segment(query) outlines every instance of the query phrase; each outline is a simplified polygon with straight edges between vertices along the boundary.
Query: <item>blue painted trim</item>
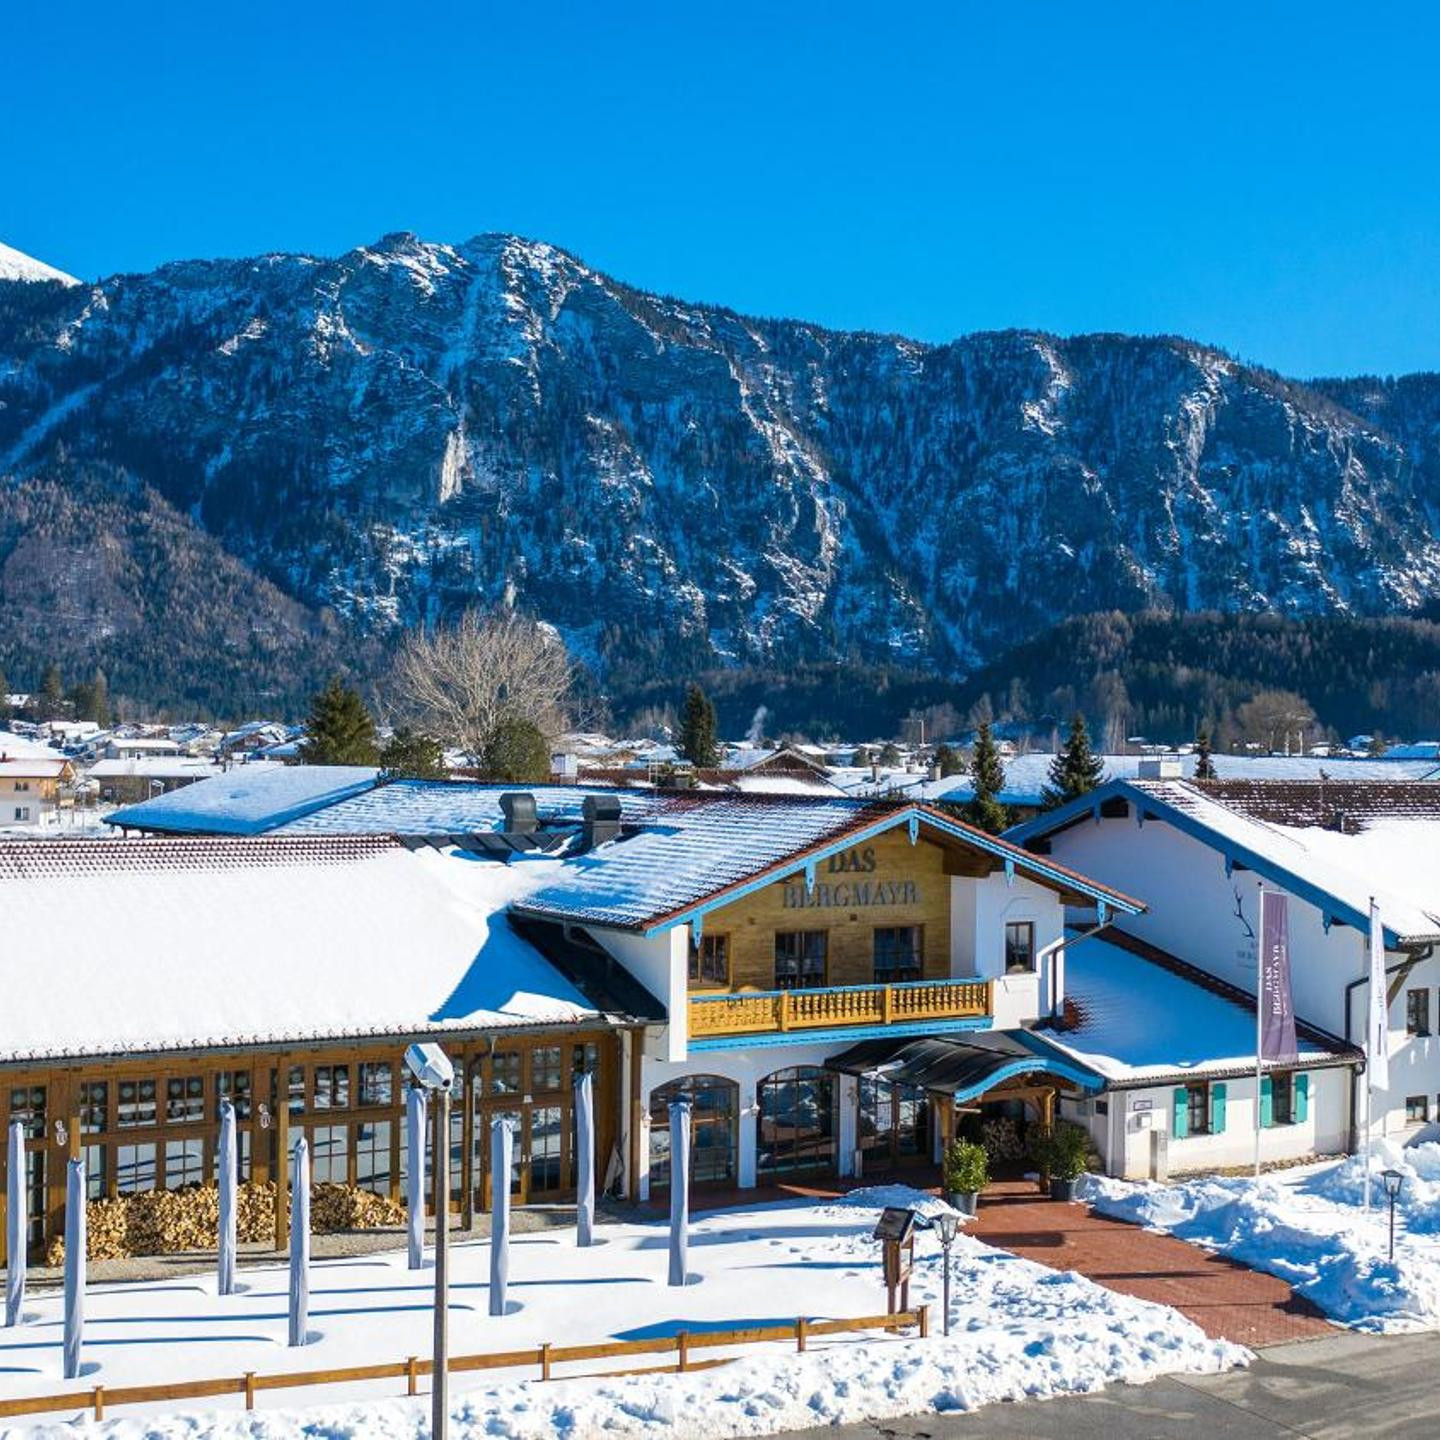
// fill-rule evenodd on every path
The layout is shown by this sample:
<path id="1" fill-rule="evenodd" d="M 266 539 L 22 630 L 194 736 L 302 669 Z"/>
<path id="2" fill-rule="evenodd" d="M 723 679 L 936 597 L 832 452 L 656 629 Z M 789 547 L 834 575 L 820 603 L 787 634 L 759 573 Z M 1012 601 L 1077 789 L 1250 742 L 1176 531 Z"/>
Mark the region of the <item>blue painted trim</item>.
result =
<path id="1" fill-rule="evenodd" d="M 816 866 L 813 860 L 806 864 L 804 871 L 804 878 L 807 893 L 813 893 L 816 881 Z"/>
<path id="2" fill-rule="evenodd" d="M 691 943 L 698 949 L 700 942 L 703 937 L 703 931 L 704 915 L 697 915 L 692 926 Z"/>
<path id="3" fill-rule="evenodd" d="M 919 815 L 917 811 L 909 816 L 908 825 L 908 836 L 911 846 L 915 846 L 918 841 L 919 833 Z"/>
<path id="4" fill-rule="evenodd" d="M 1115 780 L 1077 801 L 1006 831 L 1006 837 L 1016 844 L 1047 835 L 1086 815 L 1093 797 L 1121 796 L 1136 806 L 1145 805 L 1152 818 L 1161 819 L 1224 857 L 1228 874 L 1239 864 L 1299 897 L 1334 920 L 1342 920 L 1365 934 L 1369 928 L 1369 915 L 1284 866 L 1240 844 L 1219 835 L 1195 817 L 1133 787 L 1127 780 Z M 1391 926 L 1384 929 L 1386 948 L 1398 948 L 1402 937 Z"/>
<path id="5" fill-rule="evenodd" d="M 1015 879 L 1015 864 L 1013 858 L 1007 858 L 1004 865 L 1004 874 L 1007 887 L 1013 887 Z"/>
<path id="6" fill-rule="evenodd" d="M 918 826 L 946 834 L 1065 889 L 1106 900 L 1117 910 L 1127 914 L 1141 914 L 1145 906 L 1122 904 L 1082 877 L 1060 870 L 1040 857 L 1016 852 L 1012 844 L 951 822 L 941 816 L 922 812 L 920 808 L 911 804 L 861 829 L 847 833 L 801 859 L 776 867 L 718 896 L 688 906 L 661 923 L 638 928 L 644 938 L 668 931 L 698 915 L 727 906 L 750 894 L 818 865 L 823 860 L 885 833 L 914 818 Z M 526 908 L 522 900 L 514 907 L 522 913 Z"/>
<path id="7" fill-rule="evenodd" d="M 1040 1068 L 1068 1079 L 1079 1085 L 1088 1093 L 1097 1093 L 1103 1090 L 1107 1083 L 1105 1077 L 1060 1052 L 1035 1033 L 1021 1030 L 1004 1032 L 1031 1051 L 1043 1062 Z M 1022 1064 L 1019 1069 L 1022 1074 L 1026 1067 Z"/>
<path id="8" fill-rule="evenodd" d="M 903 1038 L 992 1029 L 994 1023 L 989 1016 L 964 1019 L 836 1028 L 763 1033 L 740 1036 L 709 1037 L 690 1041 L 687 1048 L 691 1052 L 775 1047 L 785 1045 L 826 1044 L 895 1037 Z"/>

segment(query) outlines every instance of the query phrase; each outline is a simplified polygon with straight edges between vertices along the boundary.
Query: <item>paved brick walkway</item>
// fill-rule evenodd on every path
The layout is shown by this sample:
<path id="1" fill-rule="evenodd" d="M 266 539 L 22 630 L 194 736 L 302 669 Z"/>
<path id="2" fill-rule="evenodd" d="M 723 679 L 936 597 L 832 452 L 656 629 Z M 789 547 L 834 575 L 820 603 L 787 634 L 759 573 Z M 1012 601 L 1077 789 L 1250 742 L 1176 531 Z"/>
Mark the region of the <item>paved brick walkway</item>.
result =
<path id="1" fill-rule="evenodd" d="M 1204 1251 L 1188 1243 L 1094 1213 L 1086 1205 L 1053 1202 L 1041 1196 L 1032 1181 L 994 1183 L 982 1197 L 978 1217 L 966 1230 L 984 1241 L 1060 1270 L 1074 1270 L 1108 1288 L 1175 1307 L 1196 1322 L 1209 1335 L 1253 1347 L 1336 1334 L 1319 1310 L 1277 1278 Z"/>

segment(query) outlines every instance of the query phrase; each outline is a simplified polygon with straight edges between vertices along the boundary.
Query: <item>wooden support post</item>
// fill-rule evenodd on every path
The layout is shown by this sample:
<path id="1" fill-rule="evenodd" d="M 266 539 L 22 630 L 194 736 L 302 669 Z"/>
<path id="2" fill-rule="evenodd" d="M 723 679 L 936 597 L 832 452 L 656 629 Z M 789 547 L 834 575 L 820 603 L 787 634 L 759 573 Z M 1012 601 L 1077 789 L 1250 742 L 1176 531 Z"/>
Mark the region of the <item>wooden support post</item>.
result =
<path id="1" fill-rule="evenodd" d="M 640 1188 L 641 1146 L 644 1131 L 643 1076 L 643 1030 L 637 1028 L 628 1031 L 630 1116 L 629 1133 L 629 1199 L 633 1202 L 639 1200 Z"/>
<path id="2" fill-rule="evenodd" d="M 467 1045 L 462 1052 L 459 1068 L 463 1086 L 461 1100 L 462 1130 L 461 1181 L 461 1227 L 466 1233 L 474 1229 L 474 1185 L 475 1115 L 474 1088 L 471 1078 L 472 1050 Z"/>
<path id="3" fill-rule="evenodd" d="M 918 1314 L 918 1322 L 920 1338 L 928 1338 L 929 1332 L 929 1304 L 923 1304 L 920 1308 Z"/>
<path id="4" fill-rule="evenodd" d="M 552 1346 L 548 1341 L 540 1345 L 540 1357 L 541 1377 L 542 1381 L 548 1381 L 552 1379 L 550 1354 Z"/>
<path id="5" fill-rule="evenodd" d="M 247 1371 L 244 1376 L 244 1385 L 245 1407 L 247 1411 L 253 1411 L 255 1402 L 255 1372 Z"/>
<path id="6" fill-rule="evenodd" d="M 407 1395 L 414 1398 L 418 1393 L 418 1361 L 416 1356 L 409 1356 L 406 1362 Z"/>
<path id="7" fill-rule="evenodd" d="M 678 1355 L 678 1369 L 679 1373 L 686 1373 L 688 1366 L 688 1357 L 689 1343 L 688 1332 L 681 1330 L 676 1336 Z"/>
<path id="8" fill-rule="evenodd" d="M 807 1335 L 808 1323 L 805 1316 L 797 1317 L 796 1328 L 797 1352 L 804 1353 L 807 1347 Z"/>
<path id="9" fill-rule="evenodd" d="M 275 1131 L 275 1160 L 274 1179 L 276 1194 L 274 1218 L 274 1248 L 278 1253 L 288 1249 L 290 1234 L 289 1164 L 290 1136 L 289 1088 L 289 1057 L 281 1056 L 276 1072 L 276 1105 L 273 1120 Z"/>
<path id="10" fill-rule="evenodd" d="M 784 1032 L 788 1031 L 790 1027 L 790 990 L 781 990 L 777 998 L 777 1015 L 776 1026 L 779 1031 Z"/>
<path id="11" fill-rule="evenodd" d="M 894 1013 L 894 988 L 888 984 L 883 988 L 882 1003 L 882 1021 L 887 1025 L 893 1023 Z"/>
<path id="12" fill-rule="evenodd" d="M 92 1401 L 95 1421 L 102 1421 L 104 1417 L 104 1386 L 98 1385 L 94 1387 Z"/>

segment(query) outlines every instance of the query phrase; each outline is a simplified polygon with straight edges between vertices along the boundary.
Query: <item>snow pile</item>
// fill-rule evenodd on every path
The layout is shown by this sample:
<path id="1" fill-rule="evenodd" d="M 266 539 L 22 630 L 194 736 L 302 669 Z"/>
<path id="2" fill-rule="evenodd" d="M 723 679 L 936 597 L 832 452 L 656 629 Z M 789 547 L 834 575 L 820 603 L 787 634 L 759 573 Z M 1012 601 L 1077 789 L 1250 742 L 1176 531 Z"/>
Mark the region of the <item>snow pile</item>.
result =
<path id="1" fill-rule="evenodd" d="M 1085 1197 L 1101 1212 L 1177 1236 L 1283 1278 L 1334 1320 L 1354 1329 L 1386 1333 L 1440 1329 L 1440 1144 L 1404 1148 L 1384 1141 L 1374 1146 L 1371 1212 L 1363 1210 L 1364 1160 L 1357 1156 L 1330 1166 L 1260 1178 L 1211 1178 L 1167 1185 L 1087 1177 Z M 1388 1209 L 1378 1172 L 1386 1167 L 1399 1170 L 1406 1178 L 1397 1207 L 1395 1260 L 1388 1259 Z"/>
<path id="2" fill-rule="evenodd" d="M 867 1334 L 814 1338 L 803 1357 L 788 1343 L 731 1351 L 735 1363 L 699 1373 L 584 1379 L 581 1372 L 541 1384 L 530 1370 L 484 1378 L 475 1389 L 463 1373 L 452 1380 L 452 1434 L 459 1440 L 484 1437 L 713 1437 L 750 1435 L 1089 1391 L 1177 1372 L 1211 1373 L 1248 1361 L 1248 1351 L 1208 1337 L 1175 1310 L 1105 1290 L 1077 1274 L 1057 1272 L 960 1235 L 953 1249 L 952 1336 L 940 1334 L 940 1246 L 927 1231 L 919 1237 L 910 1302 L 933 1306 L 929 1339 Z M 666 1234 L 663 1222 L 603 1226 L 604 1244 L 581 1252 L 562 1231 L 514 1237 L 510 1273 L 519 1308 L 499 1319 L 486 1314 L 487 1243 L 466 1241 L 453 1247 L 451 1342 L 455 1354 L 514 1348 L 547 1339 L 562 1344 L 788 1323 L 802 1305 L 811 1317 L 861 1315 L 882 1309 L 878 1247 L 870 1238 L 881 1201 L 936 1205 L 915 1191 L 891 1187 L 840 1203 L 789 1202 L 703 1214 L 693 1221 L 690 1255 L 697 1279 L 683 1290 L 665 1286 Z M 88 1305 L 87 1385 L 179 1381 L 206 1375 L 359 1364 L 429 1351 L 428 1275 L 417 1282 L 400 1255 L 319 1263 L 312 1270 L 312 1313 L 322 1338 L 301 1352 L 285 1349 L 284 1270 L 246 1269 L 244 1294 L 221 1300 L 209 1278 L 91 1289 Z M 315 1390 L 263 1397 L 266 1408 L 244 1415 L 238 1398 L 173 1413 L 126 1408 L 87 1434 L 205 1440 L 312 1435 L 420 1439 L 428 1433 L 428 1396 L 398 1400 L 393 1384 Z M 38 1297 L 34 1320 L 0 1338 L 0 1367 L 12 1335 L 21 1372 L 6 1376 L 13 1394 L 59 1390 L 58 1297 Z"/>

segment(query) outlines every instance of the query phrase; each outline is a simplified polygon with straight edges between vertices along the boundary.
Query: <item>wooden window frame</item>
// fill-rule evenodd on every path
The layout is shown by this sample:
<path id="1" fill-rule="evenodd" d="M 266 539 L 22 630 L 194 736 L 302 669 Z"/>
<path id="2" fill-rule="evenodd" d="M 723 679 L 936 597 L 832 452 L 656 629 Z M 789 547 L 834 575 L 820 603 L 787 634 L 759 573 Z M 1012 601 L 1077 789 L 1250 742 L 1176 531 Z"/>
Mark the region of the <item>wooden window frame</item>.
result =
<path id="1" fill-rule="evenodd" d="M 926 927 L 921 923 L 873 926 L 871 940 L 873 981 L 877 984 L 899 984 L 915 982 L 925 978 Z M 879 964 L 879 937 L 882 932 L 897 933 L 906 931 L 913 932 L 915 939 L 912 964 L 882 968 Z"/>
<path id="2" fill-rule="evenodd" d="M 693 989 L 731 989 L 731 952 L 729 932 L 704 932 L 690 948 L 687 976 L 689 987 Z M 711 950 L 718 945 L 723 948 L 723 975 L 706 974 L 706 960 L 713 960 L 713 954 L 707 955 L 707 949 Z"/>
<path id="3" fill-rule="evenodd" d="M 774 932 L 773 944 L 775 969 L 773 976 L 775 990 L 788 989 L 819 989 L 828 987 L 830 964 L 830 930 L 826 928 L 807 928 Z M 821 971 L 818 980 L 810 982 L 804 981 L 806 958 L 803 954 L 796 957 L 797 964 L 796 981 L 789 985 L 782 983 L 779 971 L 779 948 L 782 937 L 821 936 L 823 943 L 823 955 L 821 961 Z"/>
<path id="4" fill-rule="evenodd" d="M 1003 946 L 1003 975 L 1037 974 L 1036 926 L 1034 920 L 1004 921 Z M 1029 961 L 1025 966 L 1012 967 L 1010 963 L 1010 933 L 1013 929 L 1027 932 Z"/>
<path id="5" fill-rule="evenodd" d="M 1186 1084 L 1187 1137 L 1206 1136 L 1212 1133 L 1210 1086 L 1208 1082 L 1198 1082 Z M 1196 1124 L 1197 1108 L 1197 1096 L 1200 1121 Z"/>
<path id="6" fill-rule="evenodd" d="M 1430 1015 L 1430 987 L 1415 987 L 1406 990 L 1406 1034 L 1418 1038 L 1429 1037 L 1432 1033 Z"/>

